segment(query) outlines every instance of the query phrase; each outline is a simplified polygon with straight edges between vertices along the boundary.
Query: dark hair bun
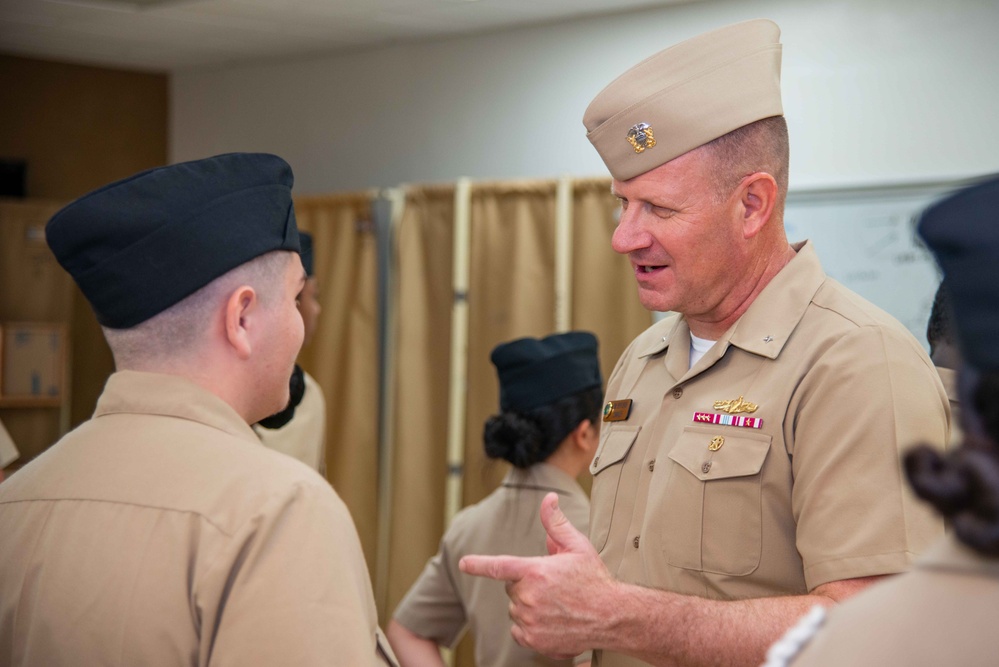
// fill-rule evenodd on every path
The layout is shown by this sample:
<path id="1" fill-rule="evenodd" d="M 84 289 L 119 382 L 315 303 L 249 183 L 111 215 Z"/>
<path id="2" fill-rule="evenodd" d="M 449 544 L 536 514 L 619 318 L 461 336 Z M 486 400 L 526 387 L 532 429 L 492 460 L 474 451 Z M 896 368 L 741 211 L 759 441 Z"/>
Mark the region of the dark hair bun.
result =
<path id="1" fill-rule="evenodd" d="M 537 423 L 514 412 L 503 412 L 487 419 L 484 429 L 484 445 L 486 454 L 491 458 L 502 458 L 518 468 L 526 468 L 545 459 L 551 452 L 545 447 L 544 434 Z"/>

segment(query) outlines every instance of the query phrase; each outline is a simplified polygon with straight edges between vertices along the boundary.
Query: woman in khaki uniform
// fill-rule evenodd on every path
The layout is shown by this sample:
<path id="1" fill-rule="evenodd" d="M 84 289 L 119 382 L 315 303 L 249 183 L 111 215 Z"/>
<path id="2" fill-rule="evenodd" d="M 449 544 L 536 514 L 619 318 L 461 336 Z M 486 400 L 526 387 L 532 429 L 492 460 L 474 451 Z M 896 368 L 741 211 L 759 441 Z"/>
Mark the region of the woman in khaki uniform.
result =
<path id="1" fill-rule="evenodd" d="M 907 453 L 905 471 L 915 492 L 949 520 L 954 532 L 936 543 L 916 564 L 912 571 L 877 586 L 828 613 L 816 609 L 771 649 L 766 667 L 884 666 L 928 667 L 940 665 L 985 666 L 999 662 L 999 637 L 994 630 L 995 611 L 999 608 L 999 346 L 999 284 L 995 280 L 995 267 L 999 259 L 999 231 L 994 218 L 999 204 L 999 179 L 993 179 L 937 204 L 924 215 L 919 230 L 943 268 L 953 304 L 953 314 L 964 363 L 959 373 L 964 443 L 946 455 L 923 445 Z"/>
<path id="2" fill-rule="evenodd" d="M 546 554 L 546 534 L 539 520 L 539 507 L 545 494 L 555 491 L 565 515 L 579 530 L 586 530 L 589 508 L 587 496 L 574 479 L 588 467 L 598 442 L 598 424 L 602 387 L 595 337 L 591 333 L 571 332 L 540 339 L 526 338 L 499 345 L 490 356 L 499 374 L 501 411 L 486 422 L 483 436 L 487 456 L 506 460 L 514 466 L 496 491 L 479 503 L 458 513 L 442 540 L 440 548 L 397 609 L 387 633 L 402 666 L 444 665 L 437 646 L 454 646 L 468 628 L 474 636 L 477 667 L 508 667 L 532 665 L 571 665 L 573 660 L 552 660 L 517 644 L 511 636 L 507 596 L 502 583 L 460 573 L 457 562 L 467 553 L 508 554 L 530 556 Z M 585 654 L 576 660 L 587 661 L 589 656 Z"/>

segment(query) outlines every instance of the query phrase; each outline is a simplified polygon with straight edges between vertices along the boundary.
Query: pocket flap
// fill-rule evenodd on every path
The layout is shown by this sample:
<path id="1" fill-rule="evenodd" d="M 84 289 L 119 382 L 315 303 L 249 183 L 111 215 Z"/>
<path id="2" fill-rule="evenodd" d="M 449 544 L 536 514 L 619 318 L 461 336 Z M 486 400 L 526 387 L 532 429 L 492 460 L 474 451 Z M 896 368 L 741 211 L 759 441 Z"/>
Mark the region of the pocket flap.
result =
<path id="1" fill-rule="evenodd" d="M 591 474 L 595 475 L 610 466 L 620 462 L 625 458 L 641 430 L 641 426 L 633 426 L 627 427 L 619 426 L 609 430 L 609 431 L 601 443 L 590 466 Z"/>
<path id="2" fill-rule="evenodd" d="M 687 427 L 669 454 L 669 458 L 676 462 L 702 481 L 756 475 L 761 470 L 771 443 L 771 436 L 762 434 L 733 432 L 732 429 L 704 427 Z M 722 444 L 716 451 L 710 451 L 709 446 L 716 437 L 724 438 Z"/>

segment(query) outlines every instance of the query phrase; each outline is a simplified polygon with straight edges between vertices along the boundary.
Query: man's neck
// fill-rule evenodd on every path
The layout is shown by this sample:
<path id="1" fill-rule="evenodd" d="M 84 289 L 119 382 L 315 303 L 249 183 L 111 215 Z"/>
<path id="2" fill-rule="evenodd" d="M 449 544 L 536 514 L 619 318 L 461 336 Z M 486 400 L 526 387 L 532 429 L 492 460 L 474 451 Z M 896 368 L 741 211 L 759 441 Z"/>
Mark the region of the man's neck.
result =
<path id="1" fill-rule="evenodd" d="M 717 341 L 749 308 L 762 291 L 773 279 L 796 256 L 796 251 L 785 241 L 782 248 L 769 255 L 760 258 L 749 279 L 738 282 L 735 287 L 742 287 L 742 293 L 734 293 L 730 302 L 735 304 L 723 309 L 720 316 L 717 309 L 703 316 L 684 314 L 691 334 L 700 338 Z"/>

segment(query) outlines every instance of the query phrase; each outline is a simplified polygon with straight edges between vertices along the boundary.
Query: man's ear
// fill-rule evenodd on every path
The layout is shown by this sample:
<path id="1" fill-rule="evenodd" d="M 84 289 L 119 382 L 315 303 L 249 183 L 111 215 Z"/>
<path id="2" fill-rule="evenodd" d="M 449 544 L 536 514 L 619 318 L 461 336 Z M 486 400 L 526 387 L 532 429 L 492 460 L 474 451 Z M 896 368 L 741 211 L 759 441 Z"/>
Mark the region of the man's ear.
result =
<path id="1" fill-rule="evenodd" d="M 763 228 L 770 218 L 777 200 L 778 188 L 773 176 L 765 172 L 756 172 L 745 177 L 739 185 L 740 203 L 744 238 L 749 239 L 755 237 Z"/>
<path id="2" fill-rule="evenodd" d="M 259 299 L 252 287 L 244 285 L 239 287 L 231 293 L 225 304 L 225 332 L 227 340 L 241 360 L 247 360 L 252 353 L 251 320 L 259 306 Z"/>

